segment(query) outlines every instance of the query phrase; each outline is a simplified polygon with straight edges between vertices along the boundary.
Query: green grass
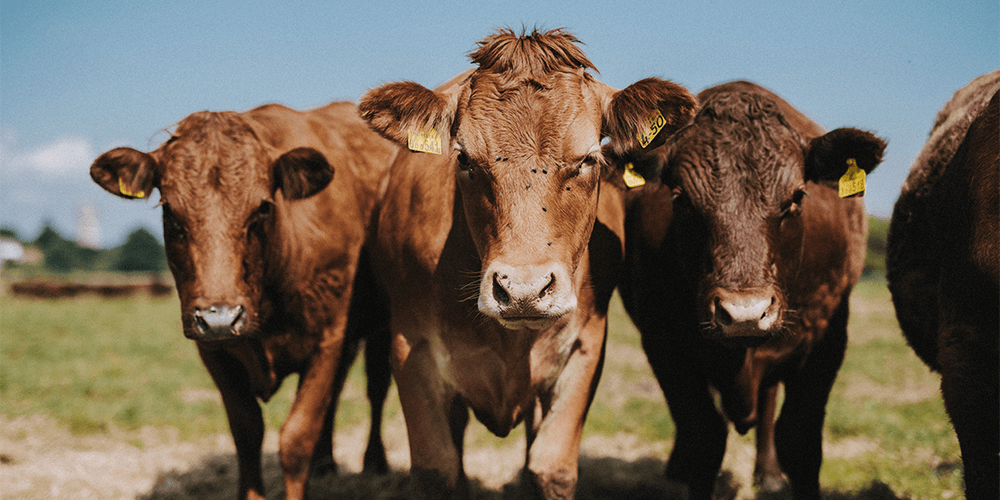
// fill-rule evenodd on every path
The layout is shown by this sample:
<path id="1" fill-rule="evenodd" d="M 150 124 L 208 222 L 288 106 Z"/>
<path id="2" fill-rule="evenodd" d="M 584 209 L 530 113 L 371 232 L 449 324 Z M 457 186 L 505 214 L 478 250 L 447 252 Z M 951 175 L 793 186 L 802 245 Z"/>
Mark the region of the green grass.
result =
<path id="1" fill-rule="evenodd" d="M 228 432 L 224 411 L 193 344 L 181 335 L 178 300 L 139 298 L 112 300 L 89 298 L 42 301 L 0 295 L 0 414 L 11 416 L 42 414 L 52 416 L 78 434 L 99 434 L 118 429 L 132 430 L 147 426 L 177 428 L 182 439 L 194 439 Z M 928 371 L 903 340 L 883 281 L 862 281 L 852 299 L 848 352 L 827 408 L 824 463 L 820 479 L 826 491 L 856 492 L 877 481 L 888 485 L 896 495 L 919 498 L 961 497 L 961 471 L 958 446 L 938 393 L 938 376 Z M 675 432 L 664 399 L 648 367 L 636 332 L 616 298 L 611 308 L 608 349 L 603 375 L 584 430 L 584 439 L 592 435 L 633 434 L 643 443 L 671 443 Z M 368 406 L 365 397 L 363 367 L 361 362 L 354 365 L 337 414 L 338 429 L 367 424 Z M 278 430 L 290 406 L 297 380 L 292 376 L 270 403 L 263 405 L 268 429 Z M 508 439 L 498 441 L 473 420 L 466 438 L 467 447 L 508 446 L 512 440 L 523 439 L 523 429 L 516 429 Z M 731 434 L 730 448 L 752 446 L 753 436 Z M 398 400 L 392 397 L 387 408 L 386 419 L 399 419 Z"/>

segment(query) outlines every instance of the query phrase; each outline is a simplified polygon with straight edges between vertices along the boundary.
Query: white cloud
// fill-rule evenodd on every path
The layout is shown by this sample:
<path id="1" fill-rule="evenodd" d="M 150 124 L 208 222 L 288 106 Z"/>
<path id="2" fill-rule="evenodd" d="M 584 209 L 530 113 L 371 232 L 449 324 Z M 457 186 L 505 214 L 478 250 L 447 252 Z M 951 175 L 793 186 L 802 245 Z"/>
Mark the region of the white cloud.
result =
<path id="1" fill-rule="evenodd" d="M 95 149 L 89 139 L 79 136 L 62 136 L 38 147 L 27 150 L 21 150 L 18 146 L 16 133 L 9 129 L 4 129 L 0 135 L 0 162 L 5 175 L 15 175 L 22 174 L 27 168 L 50 177 L 75 177 L 86 172 L 90 165 L 96 157 Z"/>
<path id="2" fill-rule="evenodd" d="M 55 175 L 75 174 L 81 172 L 86 172 L 96 156 L 93 147 L 88 139 L 80 137 L 62 137 L 29 152 L 25 156 L 26 162 L 29 166 L 46 174 Z"/>

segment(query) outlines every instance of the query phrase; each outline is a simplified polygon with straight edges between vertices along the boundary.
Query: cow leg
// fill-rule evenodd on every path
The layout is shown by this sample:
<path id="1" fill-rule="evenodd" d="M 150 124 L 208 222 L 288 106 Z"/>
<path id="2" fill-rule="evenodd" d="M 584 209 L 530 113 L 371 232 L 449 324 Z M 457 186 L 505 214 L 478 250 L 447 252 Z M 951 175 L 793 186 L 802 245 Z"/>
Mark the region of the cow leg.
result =
<path id="1" fill-rule="evenodd" d="M 775 425 L 775 444 L 779 462 L 793 488 L 794 497 L 799 500 L 820 498 L 819 474 L 822 461 L 822 435 L 827 401 L 845 353 L 847 341 L 848 294 L 844 294 L 840 305 L 831 318 L 821 341 L 816 344 L 802 368 L 785 381 L 785 398 L 780 415 Z"/>
<path id="2" fill-rule="evenodd" d="M 777 459 L 774 440 L 774 433 L 778 386 L 774 385 L 762 390 L 762 396 L 758 401 L 758 423 L 756 427 L 756 456 L 754 474 L 754 484 L 764 491 L 769 492 L 776 492 L 781 490 L 785 484 L 784 476 Z"/>
<path id="3" fill-rule="evenodd" d="M 998 396 L 998 386 L 995 360 L 990 361 L 985 358 L 998 356 L 995 345 L 993 350 L 966 353 L 985 359 L 979 360 L 962 359 L 960 364 L 951 365 L 947 362 L 942 362 L 942 378 L 941 387 L 946 409 L 956 431 L 963 461 L 966 498 L 973 500 L 998 498 L 998 479 L 1000 475 L 1000 445 L 998 441 L 1000 434 L 1000 425 L 997 418 Z M 991 369 L 983 369 L 992 365 Z"/>
<path id="4" fill-rule="evenodd" d="M 411 479 L 416 490 L 412 496 L 420 498 L 464 498 L 468 496 L 467 486 L 462 465 L 461 448 L 455 444 L 461 442 L 465 430 L 463 422 L 455 407 L 457 395 L 440 377 L 440 373 L 429 342 L 422 340 L 412 344 L 401 334 L 394 334 L 392 340 L 392 369 L 406 425 L 411 461 Z"/>
<path id="5" fill-rule="evenodd" d="M 390 313 L 388 300 L 378 285 L 371 266 L 368 249 L 363 247 L 356 272 L 348 328 L 348 337 L 354 339 L 363 339 L 367 396 L 370 406 L 370 431 L 363 462 L 363 471 L 367 473 L 383 474 L 389 471 L 381 430 L 384 404 L 391 384 L 390 345 L 391 336 Z"/>
<path id="6" fill-rule="evenodd" d="M 300 376 L 300 384 L 290 411 L 279 436 L 279 453 L 285 478 L 285 491 L 287 500 L 298 500 L 304 498 L 309 469 L 317 443 L 327 422 L 326 418 L 331 402 L 336 374 L 344 341 L 344 318 L 340 318 L 339 324 L 324 330 L 323 341 Z"/>
<path id="7" fill-rule="evenodd" d="M 941 315 L 937 361 L 940 365 L 942 394 L 947 412 L 954 426 L 960 447 L 963 464 L 966 497 L 971 500 L 1000 498 L 1000 419 L 998 413 L 1000 406 L 1000 365 L 998 354 L 998 322 L 997 309 L 998 297 L 995 286 L 985 280 L 978 282 L 967 279 L 969 272 L 949 272 L 942 274 Z"/>
<path id="8" fill-rule="evenodd" d="M 364 351 L 367 386 L 367 396 L 371 407 L 369 439 L 364 457 L 364 472 L 383 474 L 389 472 L 389 467 L 381 432 L 384 406 L 391 383 L 391 368 L 389 358 L 390 331 L 386 330 L 378 331 L 366 338 Z"/>
<path id="9" fill-rule="evenodd" d="M 716 407 L 706 380 L 692 368 L 687 374 L 671 369 L 659 370 L 664 376 L 658 375 L 676 430 L 675 442 L 667 464 L 666 475 L 667 479 L 688 485 L 690 500 L 712 499 L 716 479 L 723 461 L 728 433 L 728 426 Z"/>
<path id="10" fill-rule="evenodd" d="M 199 345 L 199 353 L 204 364 L 221 394 L 237 453 L 239 468 L 239 489 L 238 498 L 246 500 L 264 500 L 264 491 L 261 470 L 261 449 L 264 433 L 264 424 L 260 406 L 249 385 L 245 368 L 235 359 L 228 355 L 225 351 L 204 349 Z"/>
<path id="11" fill-rule="evenodd" d="M 327 408 L 320 434 L 314 449 L 310 467 L 310 475 L 318 477 L 329 474 L 336 474 L 338 469 L 333 452 L 334 446 L 333 437 L 336 413 L 341 393 L 351 367 L 356 357 L 360 340 L 356 338 L 348 338 L 345 342 L 341 352 L 332 389 L 330 402 Z M 304 378 L 300 378 L 299 389 L 301 391 Z"/>
<path id="12" fill-rule="evenodd" d="M 568 499 L 573 498 L 578 476 L 579 446 L 585 419 L 603 367 L 606 332 L 606 318 L 590 318 L 581 330 L 576 348 L 548 395 L 537 403 L 531 425 L 527 426 L 528 442 L 526 466 L 522 474 L 522 492 L 531 497 L 549 499 Z"/>
<path id="13" fill-rule="evenodd" d="M 665 471 L 666 479 L 688 486 L 690 500 L 706 500 L 713 497 L 714 485 L 724 457 L 728 432 L 728 426 L 715 404 L 713 396 L 709 389 L 709 381 L 703 373 L 705 356 L 698 357 L 702 362 L 680 353 L 693 353 L 699 349 L 700 344 L 677 343 L 670 341 L 684 335 L 684 328 L 664 329 L 648 327 L 642 331 L 641 339 L 644 351 L 666 399 L 667 405 L 676 428 L 674 444 Z"/>

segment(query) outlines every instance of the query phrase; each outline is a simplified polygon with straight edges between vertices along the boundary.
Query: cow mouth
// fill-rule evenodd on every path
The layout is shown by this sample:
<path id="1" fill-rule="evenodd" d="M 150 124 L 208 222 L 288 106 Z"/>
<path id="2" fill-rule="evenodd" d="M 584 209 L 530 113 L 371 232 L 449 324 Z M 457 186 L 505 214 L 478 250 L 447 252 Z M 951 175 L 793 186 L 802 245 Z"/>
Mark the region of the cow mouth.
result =
<path id="1" fill-rule="evenodd" d="M 528 329 L 533 330 L 543 330 L 553 325 L 560 318 L 549 316 L 509 316 L 507 317 L 498 317 L 497 320 L 504 328 L 512 330 Z"/>
<path id="2" fill-rule="evenodd" d="M 759 347 L 771 340 L 780 337 L 784 334 L 784 330 L 767 331 L 751 328 L 736 331 L 728 330 L 718 327 L 714 327 L 703 331 L 704 337 L 728 348 L 738 349 Z"/>

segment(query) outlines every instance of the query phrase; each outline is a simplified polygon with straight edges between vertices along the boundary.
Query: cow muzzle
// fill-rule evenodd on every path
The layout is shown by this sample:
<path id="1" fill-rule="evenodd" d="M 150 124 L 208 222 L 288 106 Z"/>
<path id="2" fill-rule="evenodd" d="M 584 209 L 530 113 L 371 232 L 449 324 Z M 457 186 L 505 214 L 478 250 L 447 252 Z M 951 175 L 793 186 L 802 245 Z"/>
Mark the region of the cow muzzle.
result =
<path id="1" fill-rule="evenodd" d="M 216 341 L 233 339 L 241 336 L 247 324 L 247 313 L 245 307 L 241 305 L 233 305 L 222 303 L 216 303 L 206 308 L 195 307 L 192 314 L 193 322 L 193 328 L 184 330 L 188 338 L 199 341 Z"/>
<path id="2" fill-rule="evenodd" d="M 720 333 L 722 338 L 728 341 L 740 341 L 750 344 L 759 344 L 776 335 L 781 329 L 781 308 L 778 295 L 772 286 L 755 289 L 735 291 L 718 288 L 709 296 L 709 312 L 712 329 Z"/>
<path id="3" fill-rule="evenodd" d="M 494 318 L 504 327 L 510 329 L 518 329 L 525 328 L 539 330 L 549 327 L 566 314 L 576 309 L 577 301 L 569 274 L 556 265 L 543 266 L 510 266 L 499 264 L 494 264 L 488 267 L 481 284 L 478 305 L 480 312 Z"/>

